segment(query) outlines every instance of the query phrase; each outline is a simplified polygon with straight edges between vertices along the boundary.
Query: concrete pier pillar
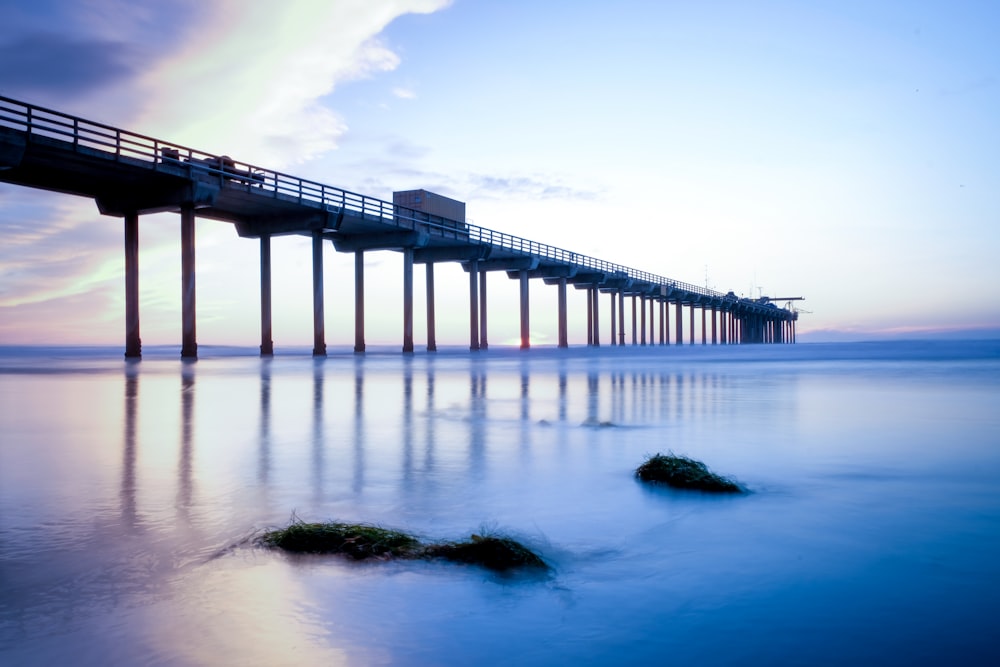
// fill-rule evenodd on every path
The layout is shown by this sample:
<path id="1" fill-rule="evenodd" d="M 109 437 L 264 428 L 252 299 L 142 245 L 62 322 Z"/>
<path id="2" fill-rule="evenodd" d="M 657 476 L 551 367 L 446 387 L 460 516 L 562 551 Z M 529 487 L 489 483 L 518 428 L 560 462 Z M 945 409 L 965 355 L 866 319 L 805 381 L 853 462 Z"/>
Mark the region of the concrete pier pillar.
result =
<path id="1" fill-rule="evenodd" d="M 313 296 L 314 341 L 313 357 L 326 357 L 325 328 L 323 262 L 323 238 L 320 230 L 314 230 L 312 234 L 312 262 Z"/>
<path id="2" fill-rule="evenodd" d="M 694 346 L 695 342 L 695 305 L 692 303 L 689 307 L 689 344 Z"/>
<path id="3" fill-rule="evenodd" d="M 479 268 L 477 260 L 472 260 L 469 265 L 469 278 L 470 282 L 469 286 L 470 296 L 470 350 L 477 351 L 480 349 L 479 336 L 479 323 L 478 288 Z"/>
<path id="4" fill-rule="evenodd" d="M 530 348 L 529 297 L 529 284 L 528 271 L 523 269 L 519 271 L 520 319 L 520 349 L 525 350 Z"/>
<path id="5" fill-rule="evenodd" d="M 665 318 L 664 314 L 665 312 L 664 303 L 662 300 L 658 300 L 659 330 L 659 345 L 665 345 Z"/>
<path id="6" fill-rule="evenodd" d="M 632 335 L 631 337 L 633 346 L 637 345 L 637 295 L 632 294 L 632 306 L 631 310 L 632 318 Z"/>
<path id="7" fill-rule="evenodd" d="M 432 262 L 426 263 L 426 287 L 427 327 L 427 352 L 436 352 L 435 304 L 434 303 L 434 266 Z"/>
<path id="8" fill-rule="evenodd" d="M 616 308 L 617 292 L 610 292 L 610 308 L 611 334 L 610 345 L 615 346 L 617 345 L 617 325 Z"/>
<path id="9" fill-rule="evenodd" d="M 640 296 L 640 345 L 644 347 L 647 343 L 646 338 L 646 296 Z"/>
<path id="10" fill-rule="evenodd" d="M 649 297 L 648 301 L 649 305 L 649 345 L 651 346 L 655 344 L 654 337 L 655 339 L 655 305 L 656 301 L 654 297 Z"/>
<path id="11" fill-rule="evenodd" d="M 599 290 L 596 285 L 592 288 L 591 293 L 593 308 L 593 344 L 596 348 L 600 346 L 600 328 L 599 305 Z"/>
<path id="12" fill-rule="evenodd" d="M 364 277 L 364 251 L 359 250 L 355 252 L 355 337 L 354 352 L 360 354 L 366 352 L 365 329 L 365 300 Z"/>
<path id="13" fill-rule="evenodd" d="M 625 331 L 625 321 L 624 290 L 619 289 L 618 294 L 619 345 L 624 346 L 626 334 Z"/>
<path id="14" fill-rule="evenodd" d="M 669 346 L 671 337 L 670 330 L 670 313 L 669 300 L 665 299 L 662 304 L 663 308 L 664 332 L 665 333 L 664 340 L 664 344 Z"/>
<path id="15" fill-rule="evenodd" d="M 675 305 L 675 330 L 677 342 L 677 345 L 683 345 L 683 334 L 682 305 L 679 298 Z"/>
<path id="16" fill-rule="evenodd" d="M 727 334 L 728 318 L 727 311 L 724 309 L 719 312 L 719 320 L 720 344 L 727 345 Z"/>
<path id="17" fill-rule="evenodd" d="M 196 326 L 196 297 L 195 274 L 195 212 L 192 205 L 184 205 L 181 210 L 182 292 L 182 341 L 181 358 L 197 359 Z"/>
<path id="18" fill-rule="evenodd" d="M 484 350 L 488 349 L 487 328 L 487 271 L 484 269 L 480 271 L 479 282 L 479 317 L 480 321 L 479 338 L 480 349 Z"/>
<path id="19" fill-rule="evenodd" d="M 706 307 L 703 305 L 701 308 L 701 339 L 702 345 L 706 345 L 706 335 L 707 331 L 706 326 Z"/>
<path id="20" fill-rule="evenodd" d="M 261 318 L 261 333 L 260 356 L 265 357 L 273 356 L 272 323 L 272 293 L 271 270 L 271 250 L 269 234 L 261 234 L 260 239 L 260 296 Z"/>
<path id="21" fill-rule="evenodd" d="M 564 277 L 559 277 L 558 288 L 558 347 L 563 348 L 568 348 L 568 328 L 567 305 L 567 279 Z"/>
<path id="22" fill-rule="evenodd" d="M 711 341 L 712 345 L 717 345 L 717 316 L 718 314 L 716 306 L 712 306 L 711 311 Z"/>
<path id="23" fill-rule="evenodd" d="M 403 248 L 403 342 L 402 353 L 410 353 L 414 352 L 413 331 L 413 276 L 414 250 L 410 248 Z"/>
<path id="24" fill-rule="evenodd" d="M 125 323 L 126 333 L 125 358 L 141 359 L 140 319 L 139 314 L 139 278 L 138 255 L 138 213 L 129 213 L 124 219 L 125 273 Z"/>
<path id="25" fill-rule="evenodd" d="M 594 343 L 593 334 L 593 301 L 592 288 L 588 287 L 586 291 L 587 307 L 587 345 L 591 347 Z"/>

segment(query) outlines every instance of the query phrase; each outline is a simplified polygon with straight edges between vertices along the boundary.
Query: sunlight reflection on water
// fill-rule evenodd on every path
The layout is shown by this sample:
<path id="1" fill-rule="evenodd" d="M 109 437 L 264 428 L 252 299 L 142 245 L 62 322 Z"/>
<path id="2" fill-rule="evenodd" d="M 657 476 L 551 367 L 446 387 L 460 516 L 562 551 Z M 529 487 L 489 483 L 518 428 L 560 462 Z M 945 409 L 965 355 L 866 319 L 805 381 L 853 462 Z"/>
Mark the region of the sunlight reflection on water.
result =
<path id="1" fill-rule="evenodd" d="M 1000 494 L 994 481 L 1000 469 L 1000 359 L 996 344 L 962 347 L 952 343 L 912 350 L 847 345 L 713 350 L 492 351 L 488 354 L 333 356 L 329 359 L 221 357 L 186 363 L 153 355 L 137 365 L 98 355 L 50 360 L 41 351 L 0 353 L 0 660 L 6 664 L 278 664 L 646 664 L 665 654 L 702 663 L 836 664 L 879 661 L 885 664 L 932 664 L 950 656 L 1000 658 L 989 642 L 990 601 L 1000 594 Z M 251 546 L 255 531 L 285 523 L 292 517 L 365 521 L 405 529 L 428 539 L 457 539 L 490 526 L 513 533 L 541 552 L 554 568 L 546 577 L 499 577 L 475 568 L 429 563 L 350 563 L 328 558 L 290 558 Z M 749 497 L 720 498 L 642 486 L 631 475 L 645 455 L 668 450 L 693 456 L 751 486 Z"/>

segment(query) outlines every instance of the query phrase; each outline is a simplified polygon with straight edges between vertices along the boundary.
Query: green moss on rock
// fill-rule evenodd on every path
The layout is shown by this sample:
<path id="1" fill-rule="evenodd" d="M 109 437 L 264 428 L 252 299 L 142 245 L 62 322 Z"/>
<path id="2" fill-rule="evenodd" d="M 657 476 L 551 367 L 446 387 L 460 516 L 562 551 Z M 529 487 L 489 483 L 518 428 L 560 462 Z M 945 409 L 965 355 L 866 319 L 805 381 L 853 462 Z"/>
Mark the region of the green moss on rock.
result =
<path id="1" fill-rule="evenodd" d="M 733 480 L 710 471 L 704 463 L 682 456 L 670 454 L 651 455 L 634 473 L 642 481 L 662 483 L 674 488 L 696 490 L 720 493 L 746 493 L 746 489 Z"/>

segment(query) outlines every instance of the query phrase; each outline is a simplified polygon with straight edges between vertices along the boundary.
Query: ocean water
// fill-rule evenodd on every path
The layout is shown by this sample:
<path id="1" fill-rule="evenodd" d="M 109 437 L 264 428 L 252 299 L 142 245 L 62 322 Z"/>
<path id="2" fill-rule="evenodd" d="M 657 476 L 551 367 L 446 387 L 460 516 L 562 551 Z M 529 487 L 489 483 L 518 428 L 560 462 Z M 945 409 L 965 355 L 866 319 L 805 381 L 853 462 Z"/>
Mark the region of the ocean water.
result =
<path id="1" fill-rule="evenodd" d="M 869 343 L 463 351 L 410 355 L 377 349 L 362 357 L 336 350 L 324 361 L 299 351 L 262 361 L 249 350 L 203 347 L 196 363 L 181 362 L 176 349 L 149 349 L 139 364 L 123 361 L 120 349 L 0 348 L 0 665 L 896 665 L 999 664 L 1000 538 L 1000 341 Z M 459 539 L 485 530 L 511 534 L 538 550 L 552 568 L 547 574 L 498 575 L 477 567 L 435 562 L 348 562 L 332 556 L 292 556 L 254 546 L 253 536 L 294 519 L 369 522 L 407 530 L 429 540 Z M 648 454 L 670 451 L 694 457 L 751 488 L 748 496 L 722 497 L 648 487 L 632 475 Z"/>

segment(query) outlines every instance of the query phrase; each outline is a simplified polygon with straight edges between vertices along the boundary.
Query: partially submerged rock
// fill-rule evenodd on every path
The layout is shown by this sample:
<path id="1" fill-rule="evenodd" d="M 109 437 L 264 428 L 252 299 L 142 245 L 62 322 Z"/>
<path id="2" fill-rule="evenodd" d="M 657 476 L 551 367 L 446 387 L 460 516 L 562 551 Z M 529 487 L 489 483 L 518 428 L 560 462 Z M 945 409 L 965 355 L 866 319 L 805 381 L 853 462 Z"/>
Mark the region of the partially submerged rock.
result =
<path id="1" fill-rule="evenodd" d="M 547 568 L 546 563 L 536 554 L 513 539 L 496 536 L 481 536 L 474 533 L 468 541 L 437 544 L 428 546 L 425 550 L 425 556 L 433 558 L 440 558 L 452 561 L 479 565 L 495 571 L 504 571 L 516 568 Z"/>
<path id="2" fill-rule="evenodd" d="M 505 571 L 517 568 L 548 568 L 546 564 L 536 553 L 508 537 L 472 535 L 469 541 L 436 543 L 424 545 L 414 536 L 398 531 L 366 524 L 352 524 L 336 522 L 308 523 L 296 520 L 286 528 L 264 533 L 258 540 L 263 545 L 297 553 L 328 554 L 341 554 L 357 560 L 376 558 L 382 559 L 399 558 L 411 559 L 422 558 L 430 559 L 439 558 L 455 562 L 479 565 L 495 571 Z"/>
<path id="3" fill-rule="evenodd" d="M 343 554 L 357 560 L 375 557 L 383 558 L 408 556 L 420 549 L 420 542 L 414 537 L 402 532 L 366 524 L 351 524 L 335 522 L 311 523 L 296 521 L 286 528 L 265 533 L 260 540 L 264 544 L 297 553 L 322 553 Z"/>
<path id="4" fill-rule="evenodd" d="M 636 477 L 644 481 L 663 483 L 674 488 L 723 493 L 745 493 L 746 489 L 733 480 L 710 471 L 704 463 L 682 456 L 670 454 L 651 455 L 635 472 Z"/>

